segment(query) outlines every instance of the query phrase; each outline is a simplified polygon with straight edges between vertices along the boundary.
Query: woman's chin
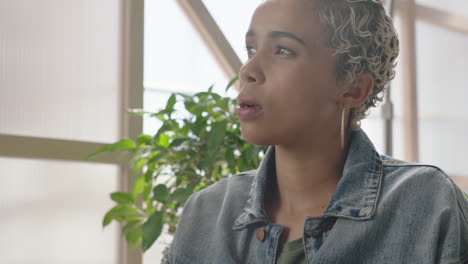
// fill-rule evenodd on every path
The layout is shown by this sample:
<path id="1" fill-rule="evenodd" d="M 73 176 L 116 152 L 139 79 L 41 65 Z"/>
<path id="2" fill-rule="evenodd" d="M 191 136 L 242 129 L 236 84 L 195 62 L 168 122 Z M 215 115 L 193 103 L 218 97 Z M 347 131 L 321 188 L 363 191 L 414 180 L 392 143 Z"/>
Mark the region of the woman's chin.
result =
<path id="1" fill-rule="evenodd" d="M 272 136 L 267 133 L 263 133 L 259 131 L 243 131 L 241 128 L 241 135 L 242 139 L 251 144 L 262 146 L 267 146 L 274 145 L 274 141 L 270 137 Z"/>

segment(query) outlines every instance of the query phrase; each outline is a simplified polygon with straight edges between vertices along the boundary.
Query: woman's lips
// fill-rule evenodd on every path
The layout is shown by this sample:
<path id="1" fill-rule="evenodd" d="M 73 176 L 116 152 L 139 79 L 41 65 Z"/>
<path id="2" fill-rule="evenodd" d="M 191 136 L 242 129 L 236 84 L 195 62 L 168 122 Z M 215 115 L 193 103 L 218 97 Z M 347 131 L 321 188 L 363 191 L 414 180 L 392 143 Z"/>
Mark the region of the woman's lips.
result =
<path id="1" fill-rule="evenodd" d="M 257 118 L 263 111 L 262 107 L 259 105 L 248 103 L 239 103 L 239 105 L 236 110 L 236 112 L 238 116 L 241 120 L 249 120 Z"/>
<path id="2" fill-rule="evenodd" d="M 255 98 L 255 97 L 245 94 L 239 94 L 238 99 L 237 97 L 238 104 L 238 108 L 237 106 L 236 112 L 240 120 L 251 120 L 256 118 L 263 113 L 263 109 L 261 105 L 259 104 Z"/>

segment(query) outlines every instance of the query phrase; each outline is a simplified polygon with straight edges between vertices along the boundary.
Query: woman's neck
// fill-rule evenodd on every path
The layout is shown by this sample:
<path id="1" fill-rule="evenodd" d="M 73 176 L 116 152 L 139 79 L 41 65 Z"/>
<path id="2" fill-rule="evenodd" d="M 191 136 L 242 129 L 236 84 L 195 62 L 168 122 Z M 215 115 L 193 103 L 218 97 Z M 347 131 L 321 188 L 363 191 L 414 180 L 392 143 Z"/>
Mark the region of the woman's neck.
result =
<path id="1" fill-rule="evenodd" d="M 291 215 L 308 215 L 308 212 L 324 211 L 329 203 L 338 182 L 340 180 L 346 155 L 346 151 L 341 148 L 341 143 L 331 140 L 328 142 L 324 141 L 316 143 L 313 147 L 306 144 L 296 147 L 275 146 L 276 179 L 271 182 L 268 200 L 274 204 L 276 208 Z"/>

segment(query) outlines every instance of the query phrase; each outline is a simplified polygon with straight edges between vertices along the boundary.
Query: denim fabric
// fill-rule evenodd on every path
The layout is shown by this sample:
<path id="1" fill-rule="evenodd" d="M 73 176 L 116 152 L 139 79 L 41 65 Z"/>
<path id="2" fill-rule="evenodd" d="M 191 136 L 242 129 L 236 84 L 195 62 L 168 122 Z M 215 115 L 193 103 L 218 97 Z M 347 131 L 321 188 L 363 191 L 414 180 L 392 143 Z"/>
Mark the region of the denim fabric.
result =
<path id="1" fill-rule="evenodd" d="M 361 129 L 352 133 L 350 148 L 341 179 L 325 213 L 318 217 L 308 217 L 304 220 L 303 243 L 308 263 L 425 263 L 468 263 L 468 202 L 461 191 L 441 170 L 434 166 L 408 163 L 379 155 L 366 135 Z M 167 262 L 176 264 L 195 263 L 275 263 L 279 238 L 283 227 L 268 220 L 263 204 L 266 182 L 270 178 L 275 176 L 274 162 L 275 148 L 270 147 L 258 169 L 230 177 L 192 195 L 186 203 L 173 243 L 167 256 Z M 257 237 L 258 228 L 265 238 L 262 242 Z"/>

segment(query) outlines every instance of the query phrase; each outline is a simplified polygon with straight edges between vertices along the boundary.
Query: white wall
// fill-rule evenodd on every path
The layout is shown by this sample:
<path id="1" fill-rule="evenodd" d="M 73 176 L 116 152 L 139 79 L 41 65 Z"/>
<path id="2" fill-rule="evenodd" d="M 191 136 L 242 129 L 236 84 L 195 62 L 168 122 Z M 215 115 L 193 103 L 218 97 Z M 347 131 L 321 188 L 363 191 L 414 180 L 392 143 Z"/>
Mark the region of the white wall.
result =
<path id="1" fill-rule="evenodd" d="M 122 2 L 113 0 L 0 0 L 0 134 L 7 134 L 34 137 L 108 143 L 118 140 L 120 135 L 122 75 L 121 69 L 122 37 Z M 113 224 L 104 230 L 101 226 L 103 215 L 112 205 L 108 194 L 118 189 L 120 170 L 117 165 L 105 165 L 86 162 L 68 162 L 49 160 L 0 157 L 0 263 L 17 264 L 42 263 L 52 264 L 75 263 L 118 263 L 119 239 L 117 225 Z M 63 152 L 74 152 L 71 148 Z"/>
<path id="2" fill-rule="evenodd" d="M 120 50 L 121 36 L 120 32 L 121 22 L 120 1 L 110 0 L 43 0 L 39 1 L 29 0 L 0 0 L 0 133 L 44 137 L 101 142 L 115 142 L 118 138 L 119 127 L 120 83 Z"/>

